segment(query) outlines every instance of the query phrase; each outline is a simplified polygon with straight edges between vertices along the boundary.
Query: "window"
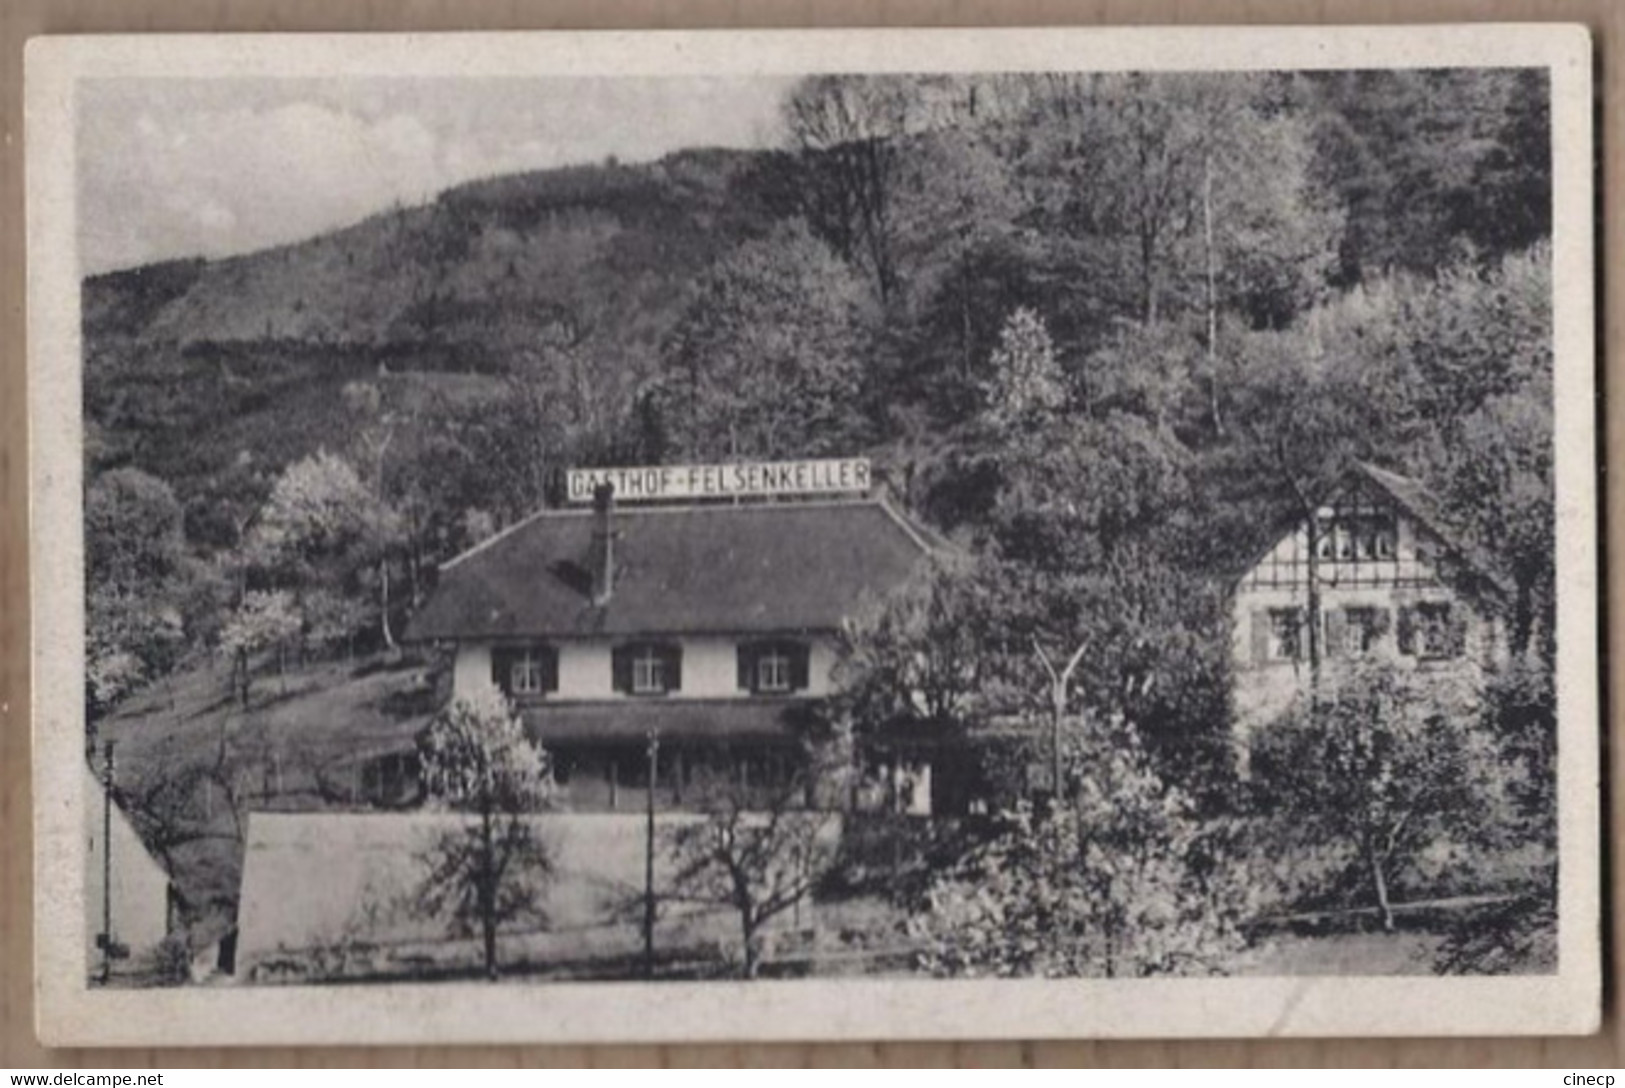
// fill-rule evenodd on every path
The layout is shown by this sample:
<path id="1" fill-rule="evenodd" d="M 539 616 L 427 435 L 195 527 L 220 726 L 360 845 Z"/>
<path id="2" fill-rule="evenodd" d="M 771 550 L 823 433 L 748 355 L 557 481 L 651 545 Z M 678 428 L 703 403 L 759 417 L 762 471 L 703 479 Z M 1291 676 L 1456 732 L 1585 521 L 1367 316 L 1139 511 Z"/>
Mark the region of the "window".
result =
<path id="1" fill-rule="evenodd" d="M 632 680 L 631 689 L 634 694 L 651 694 L 662 693 L 666 690 L 665 657 L 655 647 L 642 647 L 635 652 L 632 659 Z"/>
<path id="2" fill-rule="evenodd" d="M 1425 602 L 1402 611 L 1401 617 L 1400 646 L 1401 652 L 1423 659 L 1439 659 L 1459 656 L 1463 652 L 1465 633 L 1461 617 L 1448 602 Z"/>
<path id="3" fill-rule="evenodd" d="M 785 692 L 791 690 L 790 667 L 790 657 L 780 648 L 774 647 L 766 650 L 757 657 L 757 690 L 770 693 Z"/>
<path id="4" fill-rule="evenodd" d="M 557 654 L 554 648 L 545 644 L 534 643 L 521 645 L 499 646 L 492 648 L 492 680 L 504 693 L 514 697 L 535 698 L 557 690 Z"/>
<path id="5" fill-rule="evenodd" d="M 515 695 L 539 695 L 545 691 L 544 666 L 541 655 L 533 650 L 524 650 L 514 660 L 510 670 L 510 692 Z"/>
<path id="6" fill-rule="evenodd" d="M 677 646 L 659 643 L 636 643 L 616 648 L 613 652 L 613 686 L 617 691 L 640 696 L 664 695 L 681 689 L 681 652 Z"/>
<path id="7" fill-rule="evenodd" d="M 806 644 L 793 641 L 770 641 L 753 643 L 741 643 L 738 649 L 738 689 L 759 694 L 787 694 L 807 688 L 809 680 L 809 649 Z"/>
<path id="8" fill-rule="evenodd" d="M 1452 620 L 1452 610 L 1450 605 L 1445 603 L 1430 603 L 1417 605 L 1415 618 L 1416 628 L 1416 643 L 1418 656 L 1437 658 L 1454 656 L 1458 653 Z"/>
<path id="9" fill-rule="evenodd" d="M 1302 655 L 1302 627 L 1301 610 L 1294 608 L 1257 609 L 1253 619 L 1253 658 L 1260 663 L 1298 660 Z"/>
<path id="10" fill-rule="evenodd" d="M 1377 514 L 1367 514 L 1340 517 L 1322 524 L 1317 553 L 1320 558 L 1351 562 L 1392 559 L 1395 555 L 1396 526 L 1392 516 Z"/>
<path id="11" fill-rule="evenodd" d="M 1358 656 L 1372 653 L 1389 628 L 1390 622 L 1388 609 L 1372 606 L 1354 606 L 1336 610 L 1328 610 L 1325 615 L 1328 650 L 1331 654 L 1345 656 Z"/>
<path id="12" fill-rule="evenodd" d="M 1302 627 L 1299 609 L 1270 609 L 1270 658 L 1278 660 L 1298 660 L 1302 655 Z"/>
<path id="13" fill-rule="evenodd" d="M 1397 533 L 1394 519 L 1390 517 L 1375 517 L 1367 520 L 1363 539 L 1364 549 L 1363 557 L 1374 559 L 1392 559 L 1396 554 L 1396 541 Z"/>

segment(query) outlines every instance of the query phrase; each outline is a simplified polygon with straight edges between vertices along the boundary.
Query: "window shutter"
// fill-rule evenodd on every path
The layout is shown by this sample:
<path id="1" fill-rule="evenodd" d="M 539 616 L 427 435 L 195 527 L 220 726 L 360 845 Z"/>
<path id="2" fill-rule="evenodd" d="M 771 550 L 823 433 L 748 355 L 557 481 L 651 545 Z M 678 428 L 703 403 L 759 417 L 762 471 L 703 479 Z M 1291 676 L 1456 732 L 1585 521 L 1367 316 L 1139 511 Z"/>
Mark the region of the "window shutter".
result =
<path id="1" fill-rule="evenodd" d="M 1347 634 L 1348 627 L 1346 610 L 1337 608 L 1323 610 L 1325 621 L 1325 655 L 1330 656 L 1338 656 L 1345 653 L 1348 639 Z"/>
<path id="2" fill-rule="evenodd" d="M 786 646 L 790 669 L 790 686 L 792 690 L 805 690 L 809 685 L 810 649 L 806 643 L 791 643 Z"/>
<path id="3" fill-rule="evenodd" d="M 507 648 L 499 647 L 492 647 L 490 652 L 491 664 L 491 677 L 493 685 L 505 693 L 509 693 L 511 688 L 511 668 L 513 660 L 513 651 Z"/>
<path id="4" fill-rule="evenodd" d="M 757 649 L 754 644 L 742 643 L 737 648 L 738 662 L 737 685 L 740 691 L 755 691 Z"/>
<path id="5" fill-rule="evenodd" d="M 618 692 L 629 693 L 632 687 L 632 652 L 632 648 L 628 646 L 620 646 L 614 648 L 612 652 L 612 685 L 614 690 Z"/>
<path id="6" fill-rule="evenodd" d="M 1416 652 L 1415 637 L 1415 611 L 1413 607 L 1405 606 L 1399 609 L 1398 614 L 1397 635 L 1398 649 L 1401 654 L 1414 656 Z"/>
<path id="7" fill-rule="evenodd" d="M 681 691 L 681 664 L 682 656 L 681 647 L 677 645 L 668 645 L 662 649 L 665 660 L 666 682 L 666 691 Z"/>
<path id="8" fill-rule="evenodd" d="M 1265 663 L 1269 657 L 1269 644 L 1271 632 L 1271 617 L 1268 609 L 1254 608 L 1251 614 L 1251 637 L 1252 659 L 1255 663 Z"/>
<path id="9" fill-rule="evenodd" d="M 548 645 L 541 645 L 536 648 L 541 663 L 542 679 L 541 688 L 543 692 L 557 692 L 559 684 L 558 652 L 555 647 Z"/>

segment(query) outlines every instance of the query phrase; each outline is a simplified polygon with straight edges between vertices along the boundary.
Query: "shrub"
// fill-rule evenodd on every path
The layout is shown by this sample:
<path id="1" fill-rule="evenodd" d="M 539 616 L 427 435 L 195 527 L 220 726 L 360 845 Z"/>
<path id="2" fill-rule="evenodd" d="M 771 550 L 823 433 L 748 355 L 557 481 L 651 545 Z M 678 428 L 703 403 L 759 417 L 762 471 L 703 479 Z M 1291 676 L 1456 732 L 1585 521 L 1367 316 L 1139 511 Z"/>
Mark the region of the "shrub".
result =
<path id="1" fill-rule="evenodd" d="M 1472 695 L 1443 677 L 1390 663 L 1374 663 L 1355 671 L 1317 701 L 1302 703 L 1255 738 L 1253 753 L 1254 778 L 1262 805 L 1277 816 L 1284 839 L 1342 847 L 1356 856 L 1386 929 L 1394 928 L 1390 896 L 1396 876 L 1414 866 L 1425 848 L 1450 837 L 1466 841 L 1490 833 L 1500 821 L 1502 782 L 1495 743 L 1476 728 Z"/>
<path id="2" fill-rule="evenodd" d="M 1024 803 L 1002 816 L 1002 829 L 933 884 L 928 894 L 929 910 L 915 921 L 915 932 L 929 943 L 924 966 L 941 975 L 1135 976 L 1215 972 L 1242 943 L 1238 926 L 1246 906 L 1229 836 L 1212 832 L 1195 819 L 1191 799 L 1156 775 L 1133 727 L 1120 719 L 1088 723 L 1071 755 L 1071 787 L 1063 800 L 1041 810 Z"/>

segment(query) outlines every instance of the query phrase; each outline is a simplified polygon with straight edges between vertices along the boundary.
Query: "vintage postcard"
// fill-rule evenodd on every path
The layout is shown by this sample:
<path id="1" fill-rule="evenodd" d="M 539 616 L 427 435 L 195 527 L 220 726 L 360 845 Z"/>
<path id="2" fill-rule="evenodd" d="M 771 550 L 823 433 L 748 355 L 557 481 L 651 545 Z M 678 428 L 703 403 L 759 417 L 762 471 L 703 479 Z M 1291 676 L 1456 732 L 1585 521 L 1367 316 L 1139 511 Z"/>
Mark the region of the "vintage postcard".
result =
<path id="1" fill-rule="evenodd" d="M 1589 37 L 1557 25 L 1243 30 L 958 30 L 60 38 L 30 43 L 27 74 L 38 1030 L 56 1045 L 1587 1033 L 1599 1022 L 1598 625 Z"/>

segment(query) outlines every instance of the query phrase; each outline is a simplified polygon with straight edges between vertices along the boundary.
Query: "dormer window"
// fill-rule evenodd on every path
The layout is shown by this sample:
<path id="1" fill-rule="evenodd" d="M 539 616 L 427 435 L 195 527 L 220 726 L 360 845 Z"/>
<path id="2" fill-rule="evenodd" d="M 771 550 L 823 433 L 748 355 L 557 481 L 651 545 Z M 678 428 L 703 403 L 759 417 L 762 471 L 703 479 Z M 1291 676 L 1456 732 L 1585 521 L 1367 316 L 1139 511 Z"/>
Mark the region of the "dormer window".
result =
<path id="1" fill-rule="evenodd" d="M 557 651 L 552 647 L 542 643 L 495 646 L 492 651 L 492 680 L 507 695 L 517 698 L 536 698 L 557 690 L 558 684 Z"/>
<path id="2" fill-rule="evenodd" d="M 630 644 L 615 648 L 613 656 L 614 689 L 624 693 L 639 696 L 658 696 L 681 690 L 681 651 L 676 645 L 646 642 Z"/>
<path id="3" fill-rule="evenodd" d="M 1322 523 L 1316 554 L 1322 559 L 1354 562 L 1392 559 L 1396 552 L 1396 523 L 1392 516 L 1380 514 L 1341 515 Z"/>
<path id="4" fill-rule="evenodd" d="M 740 644 L 738 651 L 738 688 L 757 694 L 788 694 L 807 688 L 809 680 L 809 651 L 807 645 L 799 642 L 781 640 Z"/>

